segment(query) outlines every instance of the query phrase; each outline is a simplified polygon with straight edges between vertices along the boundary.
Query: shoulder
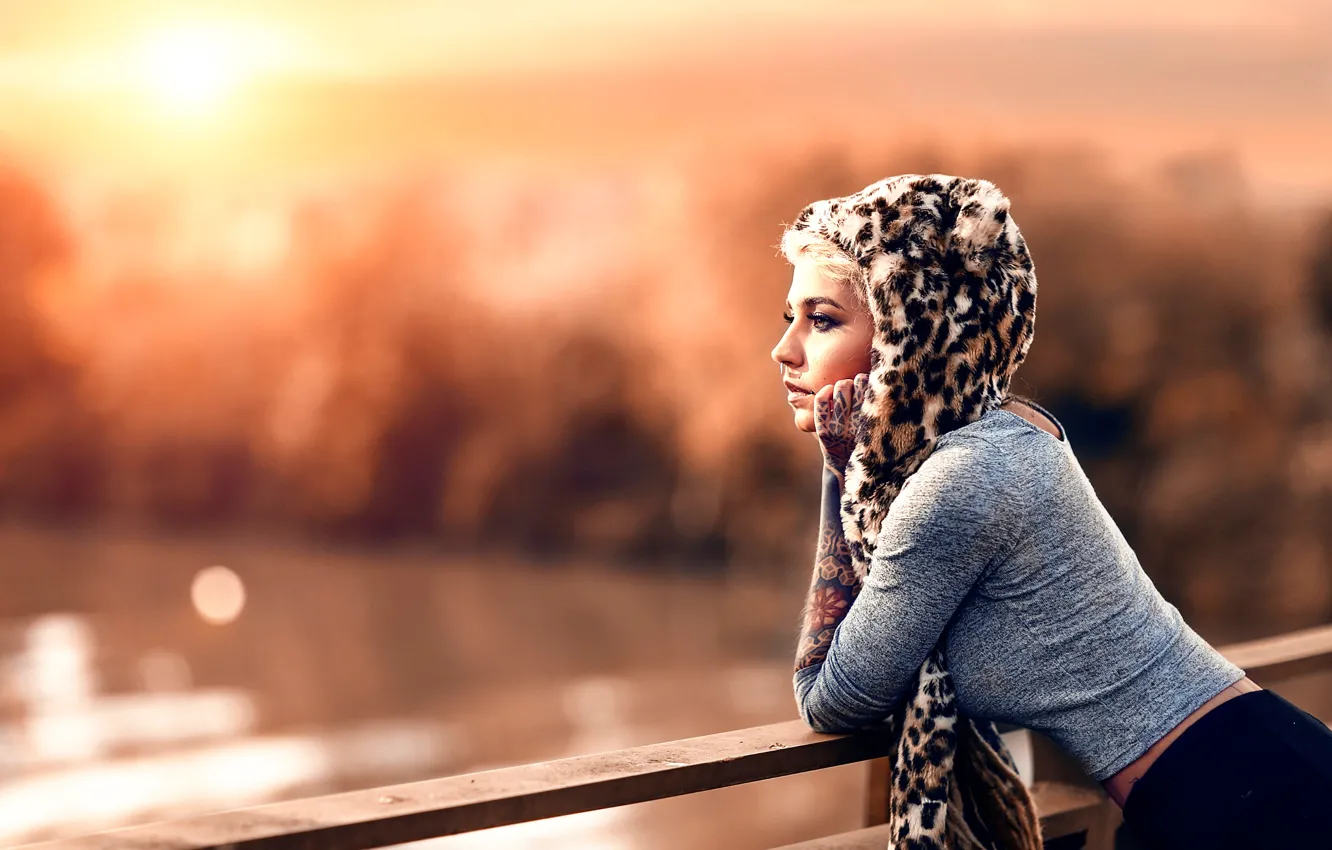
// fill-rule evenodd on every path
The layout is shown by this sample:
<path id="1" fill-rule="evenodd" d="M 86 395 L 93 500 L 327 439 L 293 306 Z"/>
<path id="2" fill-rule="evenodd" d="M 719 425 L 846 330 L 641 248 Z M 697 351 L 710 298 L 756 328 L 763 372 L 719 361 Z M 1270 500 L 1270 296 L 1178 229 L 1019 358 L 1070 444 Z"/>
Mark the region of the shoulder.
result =
<path id="1" fill-rule="evenodd" d="M 978 522 L 988 525 L 1013 526 L 1031 511 L 1068 464 L 1068 447 L 1014 414 L 995 410 L 939 438 L 932 453 L 906 481 L 894 505 L 905 515 L 925 514 L 940 522 Z"/>
<path id="2" fill-rule="evenodd" d="M 986 422 L 979 426 L 974 422 L 939 439 L 931 453 L 905 482 L 890 507 L 876 537 L 875 562 L 866 579 L 867 586 L 885 589 L 908 583 L 923 568 L 935 576 L 930 586 L 937 586 L 946 574 L 956 577 L 960 586 L 972 584 L 988 565 L 1011 549 L 1024 534 L 1032 516 L 1021 456 L 1014 457 L 1013 446 L 1024 442 L 1020 434 L 1007 434 L 1007 422 Z"/>
<path id="3" fill-rule="evenodd" d="M 1071 458 L 1069 446 L 1016 414 L 993 409 L 974 421 L 939 438 L 933 451 L 918 471 L 933 463 L 935 476 L 943 475 L 1010 493 L 1015 485 L 1039 481 L 1069 465 Z"/>

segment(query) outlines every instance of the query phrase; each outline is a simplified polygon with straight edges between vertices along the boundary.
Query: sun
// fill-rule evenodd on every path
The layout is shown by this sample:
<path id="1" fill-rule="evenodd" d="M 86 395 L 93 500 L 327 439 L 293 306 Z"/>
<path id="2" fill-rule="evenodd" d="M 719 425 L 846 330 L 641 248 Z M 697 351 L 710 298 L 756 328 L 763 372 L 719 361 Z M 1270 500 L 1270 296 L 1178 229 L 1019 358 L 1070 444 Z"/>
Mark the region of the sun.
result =
<path id="1" fill-rule="evenodd" d="M 135 51 L 141 86 L 169 113 L 184 116 L 201 116 L 218 111 L 248 79 L 255 70 L 253 50 L 241 33 L 219 24 L 185 23 L 163 27 L 148 34 L 138 45 Z"/>

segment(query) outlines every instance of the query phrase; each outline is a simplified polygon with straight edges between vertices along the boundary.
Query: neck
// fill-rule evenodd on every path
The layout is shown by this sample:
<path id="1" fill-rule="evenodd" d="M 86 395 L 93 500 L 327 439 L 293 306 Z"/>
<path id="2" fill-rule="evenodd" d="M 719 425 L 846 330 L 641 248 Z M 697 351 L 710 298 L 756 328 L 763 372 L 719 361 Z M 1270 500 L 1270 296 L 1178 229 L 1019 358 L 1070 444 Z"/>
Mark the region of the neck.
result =
<path id="1" fill-rule="evenodd" d="M 1026 404 L 1015 399 L 1011 399 L 1000 407 L 1000 409 L 1007 410 L 1021 417 L 1058 438 L 1061 436 L 1058 428 L 1048 417 Z"/>

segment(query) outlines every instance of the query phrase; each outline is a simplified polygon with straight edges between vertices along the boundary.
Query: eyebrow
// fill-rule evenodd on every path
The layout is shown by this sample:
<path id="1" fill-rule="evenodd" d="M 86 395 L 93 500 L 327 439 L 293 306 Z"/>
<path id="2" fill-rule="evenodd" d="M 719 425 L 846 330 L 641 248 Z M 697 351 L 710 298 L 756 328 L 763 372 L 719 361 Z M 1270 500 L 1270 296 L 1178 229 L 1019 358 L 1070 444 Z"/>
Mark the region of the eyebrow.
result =
<path id="1" fill-rule="evenodd" d="M 822 304 L 827 304 L 840 310 L 846 311 L 844 307 L 833 299 L 822 296 L 812 296 L 804 299 L 800 302 L 800 306 L 804 309 L 809 309 Z M 785 306 L 789 308 L 791 306 L 789 302 L 785 302 Z"/>

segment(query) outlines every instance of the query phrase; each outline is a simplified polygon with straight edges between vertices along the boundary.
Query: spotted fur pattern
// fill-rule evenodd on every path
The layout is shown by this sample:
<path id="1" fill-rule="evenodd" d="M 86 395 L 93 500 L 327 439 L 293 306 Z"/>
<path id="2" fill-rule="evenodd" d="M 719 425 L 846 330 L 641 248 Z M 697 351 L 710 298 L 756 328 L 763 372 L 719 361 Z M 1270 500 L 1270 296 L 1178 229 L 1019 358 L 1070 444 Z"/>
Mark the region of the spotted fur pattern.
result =
<path id="1" fill-rule="evenodd" d="M 869 382 L 860 408 L 865 426 L 848 461 L 840 508 L 843 530 L 858 580 L 870 571 L 879 529 L 903 483 L 929 455 L 938 439 L 1006 402 L 1012 375 L 1025 357 L 1034 332 L 1036 281 L 1032 260 L 1009 210 L 1009 200 L 989 181 L 934 174 L 892 176 L 845 197 L 817 201 L 803 209 L 792 226 L 831 240 L 861 265 L 873 329 Z M 992 723 L 960 717 L 941 642 L 923 662 L 911 693 L 891 721 L 902 732 L 894 755 L 889 810 L 897 850 L 941 850 L 955 848 L 1040 849 L 1039 827 L 1030 796 L 1018 778 L 1013 761 Z"/>

